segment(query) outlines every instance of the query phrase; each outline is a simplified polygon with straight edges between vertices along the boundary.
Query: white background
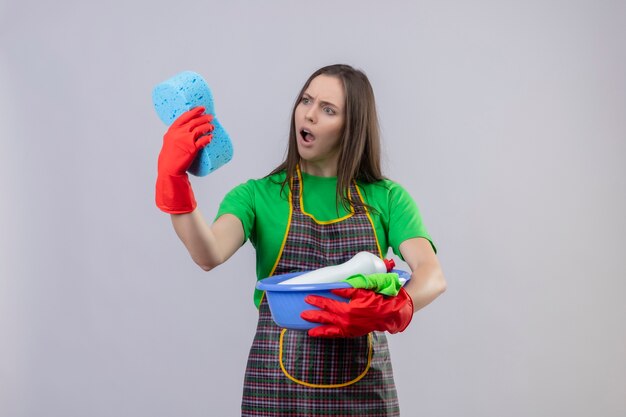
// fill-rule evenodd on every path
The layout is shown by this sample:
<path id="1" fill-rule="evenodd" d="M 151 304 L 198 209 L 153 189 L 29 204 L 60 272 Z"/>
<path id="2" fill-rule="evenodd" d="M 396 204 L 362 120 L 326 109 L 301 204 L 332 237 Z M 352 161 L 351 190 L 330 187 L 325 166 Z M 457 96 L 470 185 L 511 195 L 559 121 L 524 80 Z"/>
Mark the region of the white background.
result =
<path id="1" fill-rule="evenodd" d="M 211 222 L 223 195 L 237 184 L 266 174 L 283 159 L 291 107 L 303 82 L 317 67 L 344 62 L 365 70 L 374 86 L 382 125 L 385 174 L 404 185 L 416 200 L 437 247 L 450 289 L 416 316 L 407 332 L 389 338 L 403 416 L 520 416 L 626 416 L 626 260 L 626 168 L 626 4 L 621 1 L 315 1 L 62 1 L 0 1 L 0 415 L 4 417 L 238 416 L 245 363 L 257 319 L 252 299 L 255 274 L 253 249 L 248 242 L 229 262 L 206 274 L 194 264 L 171 228 L 169 217 L 154 206 L 156 162 L 164 130 L 151 105 L 152 87 L 184 69 L 200 72 L 213 88 L 218 116 L 234 141 L 235 159 L 208 177 L 192 179 L 201 210 Z"/>

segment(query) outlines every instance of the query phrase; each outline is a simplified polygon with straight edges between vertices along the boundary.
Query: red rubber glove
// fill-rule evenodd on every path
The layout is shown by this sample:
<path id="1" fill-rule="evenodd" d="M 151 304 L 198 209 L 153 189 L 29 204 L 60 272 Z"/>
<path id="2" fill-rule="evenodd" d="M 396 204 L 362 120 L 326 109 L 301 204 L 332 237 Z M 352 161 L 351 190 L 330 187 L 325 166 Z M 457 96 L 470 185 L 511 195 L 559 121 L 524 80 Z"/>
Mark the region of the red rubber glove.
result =
<path id="1" fill-rule="evenodd" d="M 322 310 L 306 310 L 301 313 L 301 317 L 306 320 L 326 324 L 309 330 L 308 334 L 313 337 L 358 337 L 374 331 L 387 331 L 391 333 L 402 332 L 409 324 L 413 315 L 413 301 L 407 292 L 402 287 L 397 296 L 384 296 L 371 290 L 352 288 L 330 290 L 333 294 L 350 299 L 347 303 L 320 296 L 310 295 L 304 298 L 306 302 L 319 308 Z"/>
<path id="2" fill-rule="evenodd" d="M 198 152 L 212 140 L 212 135 L 201 136 L 213 131 L 214 127 L 211 123 L 213 116 L 204 114 L 205 107 L 197 107 L 182 114 L 173 122 L 164 136 L 162 148 L 158 160 L 158 175 L 156 185 L 156 204 L 162 211 L 173 214 L 188 213 L 193 211 L 197 205 L 186 171 L 194 160 Z"/>

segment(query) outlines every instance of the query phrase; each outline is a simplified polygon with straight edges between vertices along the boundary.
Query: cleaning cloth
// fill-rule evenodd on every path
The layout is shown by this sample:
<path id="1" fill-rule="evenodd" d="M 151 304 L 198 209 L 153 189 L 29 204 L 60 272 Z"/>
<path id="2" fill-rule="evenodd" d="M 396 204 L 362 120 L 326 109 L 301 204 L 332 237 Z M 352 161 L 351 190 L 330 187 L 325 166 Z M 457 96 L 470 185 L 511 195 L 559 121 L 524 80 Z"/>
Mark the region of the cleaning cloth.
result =
<path id="1" fill-rule="evenodd" d="M 343 280 L 355 288 L 369 289 L 381 294 L 391 296 L 395 296 L 399 293 L 401 286 L 398 273 L 375 273 L 370 275 L 357 274 Z"/>

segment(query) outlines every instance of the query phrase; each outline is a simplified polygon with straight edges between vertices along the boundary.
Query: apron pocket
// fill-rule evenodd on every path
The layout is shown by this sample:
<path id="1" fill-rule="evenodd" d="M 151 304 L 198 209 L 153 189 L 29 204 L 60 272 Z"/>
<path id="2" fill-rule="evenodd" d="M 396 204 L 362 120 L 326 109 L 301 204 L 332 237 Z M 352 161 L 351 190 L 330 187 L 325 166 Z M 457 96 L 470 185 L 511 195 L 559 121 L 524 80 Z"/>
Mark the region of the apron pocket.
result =
<path id="1" fill-rule="evenodd" d="M 310 337 L 306 331 L 299 331 L 283 329 L 280 336 L 279 362 L 283 373 L 290 379 L 299 384 L 316 388 L 338 388 L 353 384 L 365 376 L 370 368 L 372 353 L 372 334 L 354 338 L 318 338 Z"/>

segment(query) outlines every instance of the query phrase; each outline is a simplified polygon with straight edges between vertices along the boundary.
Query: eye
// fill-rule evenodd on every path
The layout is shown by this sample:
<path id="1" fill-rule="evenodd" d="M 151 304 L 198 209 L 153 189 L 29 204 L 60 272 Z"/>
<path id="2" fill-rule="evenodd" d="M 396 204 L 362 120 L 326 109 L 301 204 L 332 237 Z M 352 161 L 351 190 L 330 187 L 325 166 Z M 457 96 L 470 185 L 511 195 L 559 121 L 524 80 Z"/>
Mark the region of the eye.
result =
<path id="1" fill-rule="evenodd" d="M 309 104 L 310 100 L 308 97 L 302 97 L 301 99 L 301 103 L 305 104 Z"/>
<path id="2" fill-rule="evenodd" d="M 323 108 L 323 111 L 327 114 L 331 115 L 335 115 L 337 113 L 330 107 L 327 106 Z"/>

